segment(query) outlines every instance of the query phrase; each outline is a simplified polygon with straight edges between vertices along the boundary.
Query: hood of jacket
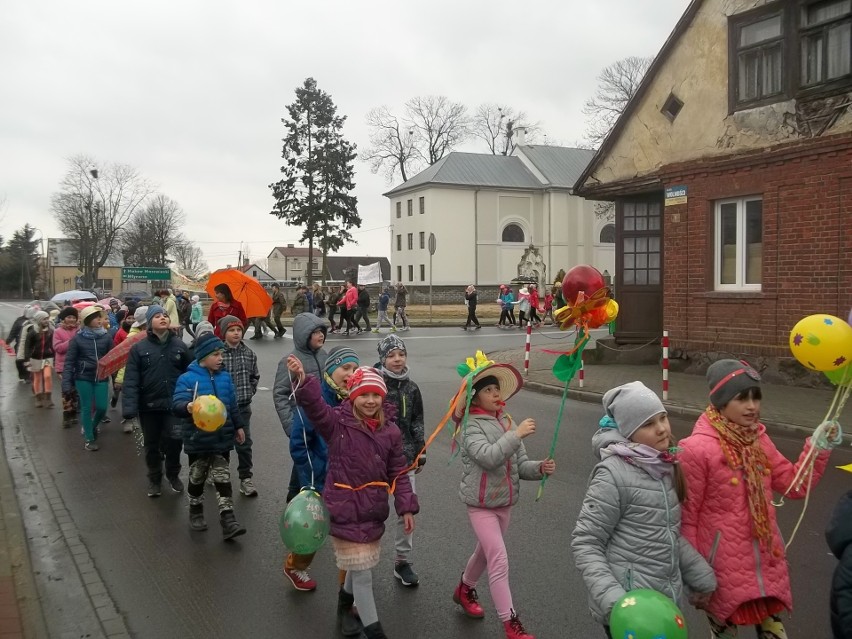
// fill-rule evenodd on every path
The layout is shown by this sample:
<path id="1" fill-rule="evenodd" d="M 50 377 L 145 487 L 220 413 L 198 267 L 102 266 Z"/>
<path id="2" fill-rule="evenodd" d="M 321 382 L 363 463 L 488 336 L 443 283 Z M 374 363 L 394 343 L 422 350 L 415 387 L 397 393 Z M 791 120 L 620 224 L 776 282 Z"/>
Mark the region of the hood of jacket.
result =
<path id="1" fill-rule="evenodd" d="M 312 313 L 300 313 L 294 318 L 292 330 L 293 334 L 294 349 L 306 354 L 313 354 L 314 352 L 308 346 L 311 334 L 318 329 L 322 330 L 324 335 L 327 334 L 327 325 L 325 321 Z"/>
<path id="2" fill-rule="evenodd" d="M 842 556 L 846 548 L 852 541 L 852 491 L 849 491 L 843 496 L 834 509 L 831 519 L 826 529 L 826 540 L 831 551 L 839 560 Z"/>
<path id="3" fill-rule="evenodd" d="M 598 461 L 602 459 L 601 450 L 612 444 L 618 442 L 629 442 L 620 433 L 616 428 L 601 428 L 592 436 L 592 446 L 594 455 Z"/>

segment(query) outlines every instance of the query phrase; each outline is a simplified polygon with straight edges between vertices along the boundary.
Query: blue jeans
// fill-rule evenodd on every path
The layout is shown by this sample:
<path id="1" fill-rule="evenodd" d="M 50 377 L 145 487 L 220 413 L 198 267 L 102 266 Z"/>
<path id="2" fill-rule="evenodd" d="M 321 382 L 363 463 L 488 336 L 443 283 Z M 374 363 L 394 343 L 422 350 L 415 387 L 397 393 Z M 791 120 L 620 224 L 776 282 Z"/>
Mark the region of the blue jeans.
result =
<path id="1" fill-rule="evenodd" d="M 90 442 L 96 440 L 95 429 L 106 415 L 109 396 L 109 381 L 102 381 L 94 382 L 82 380 L 75 380 L 75 386 L 79 396 L 80 416 L 83 427 L 85 441 Z M 94 403 L 94 416 L 91 412 Z"/>

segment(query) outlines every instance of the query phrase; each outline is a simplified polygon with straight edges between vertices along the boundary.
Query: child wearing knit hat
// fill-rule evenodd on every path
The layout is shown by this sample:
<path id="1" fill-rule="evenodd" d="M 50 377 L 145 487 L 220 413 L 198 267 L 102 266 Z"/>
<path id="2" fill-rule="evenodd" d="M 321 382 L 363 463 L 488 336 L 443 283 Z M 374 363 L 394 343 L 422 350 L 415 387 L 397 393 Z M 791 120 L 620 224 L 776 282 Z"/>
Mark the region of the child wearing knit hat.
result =
<path id="1" fill-rule="evenodd" d="M 319 435 L 311 422 L 302 410 L 296 410 L 294 414 L 290 440 L 290 452 L 301 487 L 313 487 L 321 494 L 324 488 L 328 461 L 328 448 L 324 439 Z M 359 366 L 359 356 L 349 346 L 336 346 L 330 350 L 323 370 L 321 383 L 323 399 L 329 406 L 336 407 L 350 396 L 347 383 Z M 286 558 L 284 566 L 284 573 L 296 589 L 302 591 L 310 591 L 315 589 L 317 584 L 308 571 L 315 554 L 301 555 L 289 553 Z M 349 629 L 354 636 L 361 632 L 360 625 L 354 625 L 354 617 L 350 616 L 344 618 L 344 636 Z"/>
<path id="2" fill-rule="evenodd" d="M 287 369 L 294 378 L 293 385 L 296 401 L 328 445 L 329 461 L 323 497 L 330 515 L 332 540 L 338 568 L 347 571 L 343 587 L 339 595 L 338 614 L 349 621 L 355 604 L 367 638 L 382 638 L 386 636 L 379 621 L 372 589 L 372 570 L 379 562 L 382 537 L 389 514 L 388 493 L 394 496 L 396 512 L 404 518 L 406 533 L 414 531 L 414 516 L 419 510 L 417 497 L 411 490 L 400 430 L 386 418 L 381 405 L 387 391 L 382 375 L 373 368 L 359 367 L 346 382 L 350 397 L 334 409 L 322 401 L 322 391 L 318 378 L 305 374 L 303 363 L 292 354 L 287 360 Z"/>
<path id="3" fill-rule="evenodd" d="M 425 445 L 423 400 L 419 387 L 410 377 L 410 371 L 407 362 L 407 350 L 404 341 L 392 333 L 380 341 L 377 348 L 381 363 L 376 367 L 381 371 L 388 390 L 386 401 L 396 407 L 397 423 L 403 437 L 403 449 L 410 469 L 408 474 L 412 489 L 416 493 L 415 474 L 421 471 L 426 462 L 426 453 L 420 454 Z M 413 534 L 405 532 L 403 519 L 398 517 L 395 538 L 394 576 L 405 586 L 418 586 L 419 578 L 411 565 L 410 556 L 413 545 Z"/>
<path id="4" fill-rule="evenodd" d="M 684 496 L 682 476 L 677 461 L 666 409 L 656 394 L 638 380 L 609 390 L 602 399 L 605 415 L 592 439 L 594 449 L 600 461 L 593 470 L 572 537 L 572 549 L 575 563 L 587 586 L 592 617 L 603 626 L 609 637 L 609 618 L 614 605 L 628 591 L 638 588 L 657 590 L 681 604 L 685 582 L 693 594 L 692 602 L 697 605 L 705 604 L 716 585 L 712 568 L 680 534 L 681 506 Z"/>
<path id="5" fill-rule="evenodd" d="M 52 400 L 52 379 L 54 360 L 53 337 L 54 329 L 48 313 L 39 309 L 33 316 L 33 328 L 26 334 L 25 353 L 25 360 L 32 377 L 32 384 L 36 408 L 44 407 L 51 408 L 55 405 Z"/>
<path id="6" fill-rule="evenodd" d="M 691 435 L 679 443 L 683 450 L 680 457 L 687 483 L 687 499 L 683 507 L 683 535 L 712 564 L 718 580 L 718 588 L 705 607 L 713 638 L 724 639 L 736 636 L 738 625 L 756 626 L 760 636 L 786 636 L 780 613 L 793 607 L 784 542 L 780 534 L 772 501 L 775 492 L 790 498 L 805 498 L 810 487 L 816 485 L 826 468 L 831 449 L 842 440 L 839 426 L 833 425 L 826 436 L 814 441 L 807 439 L 802 454 L 795 464 L 786 459 L 773 444 L 760 420 L 761 399 L 760 374 L 746 362 L 726 358 L 713 363 L 707 370 L 710 403 L 696 423 Z M 794 483 L 813 446 L 818 450 L 812 471 Z"/>

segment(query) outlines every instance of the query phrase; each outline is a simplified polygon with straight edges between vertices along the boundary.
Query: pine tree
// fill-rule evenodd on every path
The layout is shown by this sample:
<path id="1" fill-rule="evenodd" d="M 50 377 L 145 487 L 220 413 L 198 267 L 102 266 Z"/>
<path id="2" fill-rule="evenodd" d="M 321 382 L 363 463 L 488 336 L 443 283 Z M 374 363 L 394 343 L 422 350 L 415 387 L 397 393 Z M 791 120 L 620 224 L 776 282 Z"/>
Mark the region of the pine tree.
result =
<path id="1" fill-rule="evenodd" d="M 339 249 L 346 241 L 353 241 L 349 229 L 360 226 L 361 220 L 357 212 L 357 199 L 349 193 L 354 186 L 354 172 L 355 146 L 343 138 L 341 131 L 346 117 L 337 115 L 337 109 L 328 93 L 318 89 L 314 78 L 307 78 L 302 86 L 296 89 L 296 101 L 287 107 L 289 118 L 281 119 L 288 131 L 282 150 L 283 164 L 280 169 L 284 178 L 269 186 L 276 201 L 271 213 L 291 226 L 303 227 L 303 231 L 300 241 L 308 241 L 308 265 L 307 283 L 311 285 L 313 277 L 313 248 L 316 243 L 324 252 L 322 273 L 325 278 L 325 253 Z"/>

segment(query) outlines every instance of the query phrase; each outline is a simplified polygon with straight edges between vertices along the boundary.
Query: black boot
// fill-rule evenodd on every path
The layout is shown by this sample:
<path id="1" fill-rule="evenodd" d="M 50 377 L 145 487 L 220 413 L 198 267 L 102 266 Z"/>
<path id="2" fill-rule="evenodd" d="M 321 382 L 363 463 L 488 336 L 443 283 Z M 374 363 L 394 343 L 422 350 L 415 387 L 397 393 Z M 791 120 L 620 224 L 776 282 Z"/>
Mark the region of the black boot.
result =
<path id="1" fill-rule="evenodd" d="M 246 529 L 236 521 L 233 511 L 229 510 L 220 512 L 220 520 L 224 540 L 228 540 L 246 533 Z"/>
<path id="2" fill-rule="evenodd" d="M 353 611 L 354 597 L 352 594 L 348 593 L 341 587 L 339 591 L 338 608 L 337 612 L 341 627 L 341 635 L 349 637 L 360 636 L 363 628 L 359 619 Z"/>
<path id="3" fill-rule="evenodd" d="M 191 504 L 189 508 L 189 517 L 191 530 L 196 531 L 204 531 L 208 529 L 208 527 L 203 514 L 203 504 L 193 505 Z"/>
<path id="4" fill-rule="evenodd" d="M 376 622 L 364 627 L 364 634 L 367 639 L 387 639 L 387 636 L 384 632 L 380 622 Z"/>

